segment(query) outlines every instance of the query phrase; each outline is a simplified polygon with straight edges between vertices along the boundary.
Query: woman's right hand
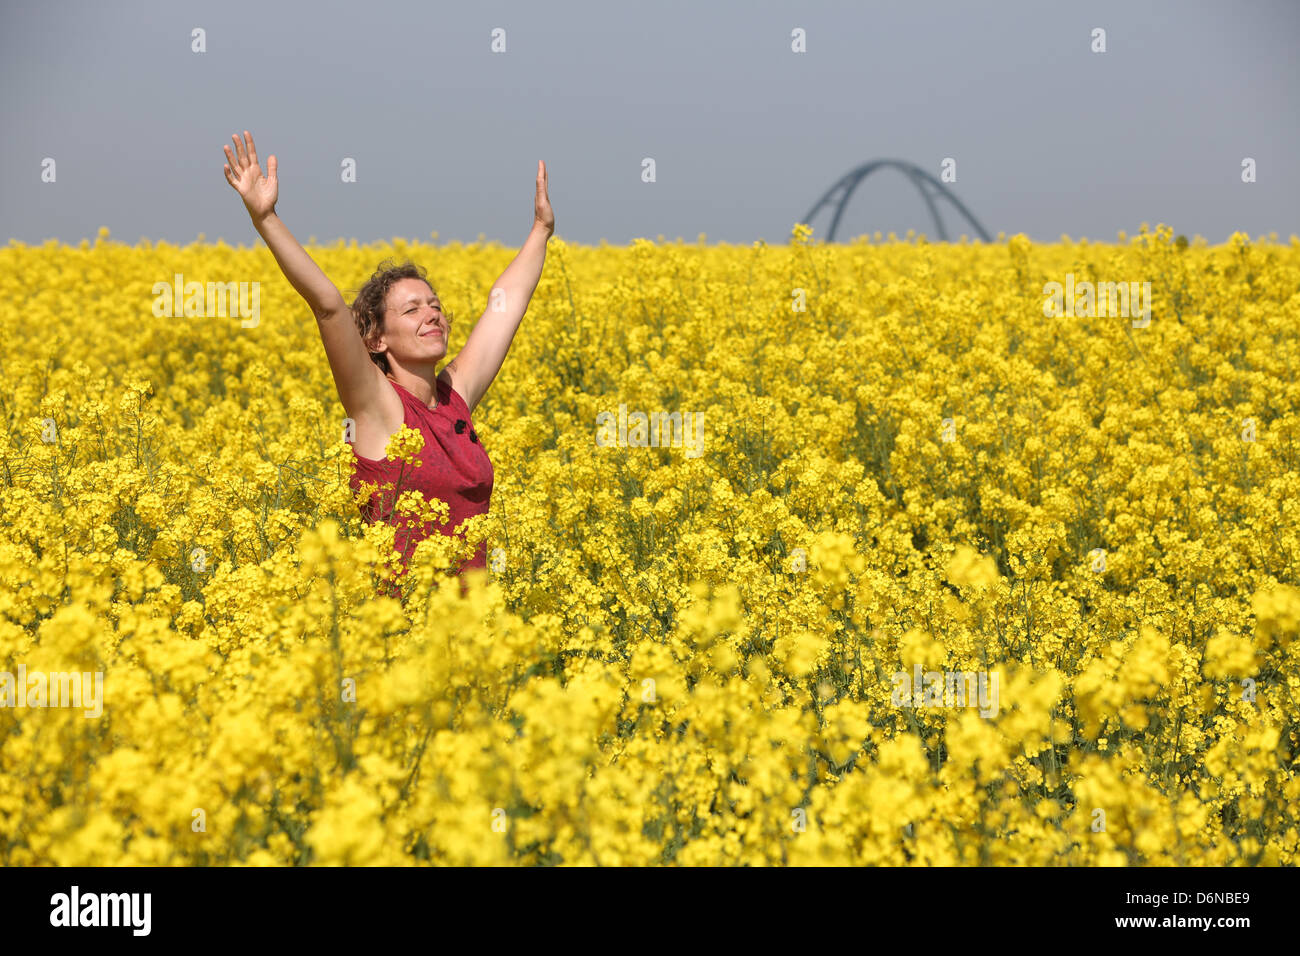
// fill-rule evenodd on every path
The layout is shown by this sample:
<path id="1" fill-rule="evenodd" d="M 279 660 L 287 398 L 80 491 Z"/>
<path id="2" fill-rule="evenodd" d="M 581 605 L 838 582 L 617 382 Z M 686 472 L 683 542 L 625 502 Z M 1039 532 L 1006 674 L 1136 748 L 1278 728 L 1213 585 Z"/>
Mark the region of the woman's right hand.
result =
<path id="1" fill-rule="evenodd" d="M 274 213 L 278 194 L 277 161 L 274 155 L 269 156 L 267 173 L 264 177 L 259 165 L 254 142 L 249 132 L 245 129 L 243 143 L 236 134 L 231 136 L 235 144 L 235 152 L 228 146 L 223 147 L 228 161 L 224 168 L 226 179 L 240 195 L 254 224 Z"/>

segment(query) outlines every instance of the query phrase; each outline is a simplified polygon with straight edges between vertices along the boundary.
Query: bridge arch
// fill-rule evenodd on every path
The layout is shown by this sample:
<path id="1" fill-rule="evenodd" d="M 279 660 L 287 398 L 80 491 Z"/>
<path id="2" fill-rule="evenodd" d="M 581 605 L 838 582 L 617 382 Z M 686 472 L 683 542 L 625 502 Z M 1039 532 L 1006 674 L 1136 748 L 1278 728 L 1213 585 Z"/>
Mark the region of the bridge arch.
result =
<path id="1" fill-rule="evenodd" d="M 869 162 L 850 171 L 832 186 L 811 209 L 801 222 L 811 225 L 814 216 L 824 207 L 835 208 L 826 241 L 834 241 L 846 206 L 853 193 L 868 176 L 880 169 L 892 168 L 903 172 L 919 191 L 931 214 L 940 240 L 950 241 L 936 201 L 942 199 L 949 202 L 985 242 L 992 241 L 987 231 L 953 193 L 949 187 L 929 172 L 912 163 L 893 159 L 882 159 Z"/>

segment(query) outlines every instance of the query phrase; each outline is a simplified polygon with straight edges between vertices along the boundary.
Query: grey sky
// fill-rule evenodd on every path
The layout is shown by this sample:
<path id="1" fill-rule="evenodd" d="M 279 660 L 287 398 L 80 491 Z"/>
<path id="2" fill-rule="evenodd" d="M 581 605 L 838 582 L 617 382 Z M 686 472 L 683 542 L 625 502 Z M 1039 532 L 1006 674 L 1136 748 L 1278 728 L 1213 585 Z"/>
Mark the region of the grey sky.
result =
<path id="1" fill-rule="evenodd" d="M 956 194 L 988 229 L 1054 242 L 1062 232 L 1108 242 L 1146 220 L 1222 243 L 1231 232 L 1300 234 L 1298 2 L 872 2 L 560 2 L 434 3 L 399 0 L 355 2 L 0 2 L 0 239 L 77 241 L 107 224 L 117 240 L 255 240 L 239 198 L 223 178 L 221 147 L 235 130 L 252 130 L 262 156 L 278 155 L 281 216 L 301 240 L 412 238 L 523 240 L 531 223 L 536 160 L 547 161 L 558 236 L 574 242 L 624 244 L 637 237 L 782 242 L 823 192 L 854 166 L 875 158 L 902 158 L 937 173 L 944 156 L 957 159 Z M 912 228 L 937 236 L 922 199 L 899 172 L 871 176 L 853 196 L 837 238 Z M 951 235 L 975 234 L 948 206 L 940 204 Z M 1093 27 L 1106 28 L 1108 53 L 1089 51 Z M 340 182 L 342 158 L 357 160 L 357 183 Z M 1257 183 L 1241 183 L 1241 159 L 1257 161 Z M 641 182 L 642 157 L 656 159 L 657 183 Z M 207 53 L 191 53 L 192 28 L 206 30 Z M 807 53 L 789 50 L 795 26 L 807 31 Z M 57 183 L 41 183 L 43 158 L 56 159 Z M 506 53 L 489 51 L 494 27 L 506 29 Z M 815 236 L 826 237 L 830 215 L 814 218 Z"/>

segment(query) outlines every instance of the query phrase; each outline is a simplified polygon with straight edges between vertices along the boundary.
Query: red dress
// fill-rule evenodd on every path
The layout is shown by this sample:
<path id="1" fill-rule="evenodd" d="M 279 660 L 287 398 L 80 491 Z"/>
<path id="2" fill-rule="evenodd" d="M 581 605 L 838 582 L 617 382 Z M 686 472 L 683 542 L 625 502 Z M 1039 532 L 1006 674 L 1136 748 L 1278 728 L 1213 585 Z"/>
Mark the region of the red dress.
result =
<path id="1" fill-rule="evenodd" d="M 450 537 L 458 525 L 468 517 L 487 513 L 494 479 L 493 466 L 474 429 L 466 402 L 442 375 L 436 381 L 436 408 L 430 408 L 404 387 L 389 379 L 404 406 L 404 424 L 423 433 L 424 446 L 414 457 L 422 463 L 418 469 L 407 469 L 398 492 L 417 489 L 427 498 L 439 498 L 449 505 L 449 519 L 441 525 L 420 527 L 407 515 L 390 515 L 394 496 L 393 490 L 376 490 L 361 511 L 367 521 L 388 520 L 396 529 L 394 544 L 405 569 L 417 543 L 434 530 Z M 404 463 L 366 458 L 353 451 L 354 470 L 349 483 L 355 494 L 364 480 L 377 483 L 396 482 Z M 469 568 L 486 568 L 486 544 L 480 544 L 473 556 L 462 564 L 457 573 Z"/>

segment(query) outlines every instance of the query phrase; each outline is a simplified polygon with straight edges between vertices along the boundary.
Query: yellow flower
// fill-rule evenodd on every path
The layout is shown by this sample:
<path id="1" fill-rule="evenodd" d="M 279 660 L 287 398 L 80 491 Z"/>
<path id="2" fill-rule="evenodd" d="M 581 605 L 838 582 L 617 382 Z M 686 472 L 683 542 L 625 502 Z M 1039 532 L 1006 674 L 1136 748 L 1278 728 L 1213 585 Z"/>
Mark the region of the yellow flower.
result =
<path id="1" fill-rule="evenodd" d="M 976 550 L 965 545 L 958 545 L 947 566 L 948 579 L 954 584 L 960 587 L 983 588 L 998 582 L 999 576 L 995 562 L 988 556 L 981 556 Z"/>
<path id="2" fill-rule="evenodd" d="M 1300 633 L 1300 589 L 1290 585 L 1280 584 L 1268 590 L 1259 590 L 1252 597 L 1252 608 L 1257 618 L 1256 633 L 1263 647 L 1267 649 L 1275 642 L 1284 648 L 1288 647 L 1293 637 Z"/>
<path id="3" fill-rule="evenodd" d="M 811 672 L 819 659 L 829 646 L 828 638 L 803 629 L 798 629 L 777 639 L 773 648 L 773 654 L 786 673 L 796 677 L 803 677 Z"/>
<path id="4" fill-rule="evenodd" d="M 405 462 L 413 467 L 420 467 L 421 461 L 414 456 L 422 450 L 425 442 L 423 434 L 419 429 L 413 429 L 403 423 L 390 437 L 386 445 L 385 455 L 389 460 Z"/>
<path id="5" fill-rule="evenodd" d="M 1246 676 L 1255 672 L 1255 649 L 1251 642 L 1243 638 L 1226 632 L 1221 631 L 1207 641 L 1204 668 L 1205 676 L 1212 678 L 1222 678 Z"/>

